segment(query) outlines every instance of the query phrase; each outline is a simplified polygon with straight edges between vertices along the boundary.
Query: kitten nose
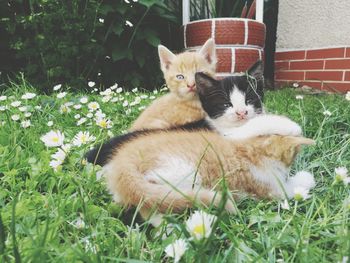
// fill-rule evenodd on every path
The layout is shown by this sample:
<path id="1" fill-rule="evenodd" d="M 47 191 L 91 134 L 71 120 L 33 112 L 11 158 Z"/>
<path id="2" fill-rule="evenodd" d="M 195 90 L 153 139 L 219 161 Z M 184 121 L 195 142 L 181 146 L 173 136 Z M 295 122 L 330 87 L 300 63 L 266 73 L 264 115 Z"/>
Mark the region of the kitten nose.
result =
<path id="1" fill-rule="evenodd" d="M 196 84 L 195 83 L 191 84 L 193 85 L 187 84 L 187 86 L 190 90 L 194 90 L 196 86 Z"/>
<path id="2" fill-rule="evenodd" d="M 248 114 L 248 111 L 246 110 L 239 110 L 241 111 L 236 111 L 236 115 L 241 118 L 245 118 Z"/>

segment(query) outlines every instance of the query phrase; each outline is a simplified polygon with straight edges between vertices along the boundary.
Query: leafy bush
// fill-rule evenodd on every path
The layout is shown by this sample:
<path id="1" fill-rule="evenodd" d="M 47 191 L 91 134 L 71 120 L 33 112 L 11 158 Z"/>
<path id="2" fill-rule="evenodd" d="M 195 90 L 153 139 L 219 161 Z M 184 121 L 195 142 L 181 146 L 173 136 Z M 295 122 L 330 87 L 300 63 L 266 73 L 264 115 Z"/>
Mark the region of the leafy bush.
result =
<path id="1" fill-rule="evenodd" d="M 152 88 L 160 84 L 162 77 L 159 66 L 156 46 L 161 42 L 173 49 L 177 49 L 180 43 L 176 34 L 179 27 L 179 16 L 175 13 L 181 9 L 175 8 L 176 2 L 171 5 L 165 1 L 147 0 L 102 0 L 74 0 L 70 1 L 46 0 L 18 0 L 14 1 L 0 1 L 0 14 L 2 18 L 0 24 L 2 39 L 2 58 L 3 64 L 0 69 L 3 80 L 19 71 L 23 71 L 27 79 L 38 86 L 44 91 L 50 90 L 55 83 L 66 83 L 75 89 L 87 87 L 86 83 L 89 79 L 106 87 L 117 82 L 122 85 Z"/>

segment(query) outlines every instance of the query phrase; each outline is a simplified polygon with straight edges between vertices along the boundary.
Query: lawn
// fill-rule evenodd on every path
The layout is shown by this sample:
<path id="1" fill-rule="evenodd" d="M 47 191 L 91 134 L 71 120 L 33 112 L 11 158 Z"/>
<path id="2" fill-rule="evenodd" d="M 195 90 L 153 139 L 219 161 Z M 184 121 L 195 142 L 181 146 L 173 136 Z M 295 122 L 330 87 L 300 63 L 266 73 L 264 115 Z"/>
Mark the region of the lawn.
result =
<path id="1" fill-rule="evenodd" d="M 51 96 L 35 95 L 35 89 L 24 81 L 20 84 L 14 84 L 0 96 L 0 205 L 1 209 L 0 234 L 0 262 L 173 262 L 165 256 L 164 249 L 170 242 L 185 236 L 184 223 L 192 211 L 179 215 L 168 216 L 168 221 L 175 225 L 173 232 L 167 237 L 163 235 L 165 224 L 157 230 L 140 221 L 134 210 L 127 211 L 113 203 L 99 174 L 100 167 L 94 167 L 83 160 L 84 153 L 94 144 L 105 140 L 110 136 L 122 133 L 146 106 L 155 98 L 165 93 L 166 89 L 153 92 L 141 92 L 136 89 L 127 93 L 117 86 L 101 94 L 97 89 L 86 93 L 74 93 L 63 86 L 56 86 Z M 216 227 L 208 240 L 190 242 L 181 262 L 347 262 L 350 250 L 350 187 L 335 175 L 335 168 L 340 167 L 350 168 L 350 102 L 340 95 L 316 94 L 303 94 L 298 90 L 284 89 L 266 93 L 266 107 L 271 112 L 287 115 L 302 125 L 305 135 L 316 140 L 315 146 L 305 148 L 298 157 L 293 167 L 292 174 L 303 169 L 315 175 L 317 185 L 306 200 L 299 201 L 289 200 L 289 210 L 277 201 L 260 201 L 245 199 L 238 203 L 239 213 L 231 216 L 212 210 L 207 212 L 218 215 Z M 40 138 L 51 130 L 58 130 L 64 134 L 64 144 L 74 143 L 62 159 L 52 162 L 56 147 L 47 148 Z M 97 139 L 86 143 L 72 139 L 81 131 L 86 131 Z M 101 110 L 96 117 L 97 107 Z"/>

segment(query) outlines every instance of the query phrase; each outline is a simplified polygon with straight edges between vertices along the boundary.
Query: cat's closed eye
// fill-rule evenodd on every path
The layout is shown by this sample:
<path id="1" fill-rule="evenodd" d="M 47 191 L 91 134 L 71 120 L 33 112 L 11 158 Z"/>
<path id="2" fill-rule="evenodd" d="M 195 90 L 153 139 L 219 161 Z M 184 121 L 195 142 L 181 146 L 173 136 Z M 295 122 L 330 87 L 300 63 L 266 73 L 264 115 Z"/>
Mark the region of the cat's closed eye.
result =
<path id="1" fill-rule="evenodd" d="M 232 103 L 227 103 L 223 104 L 224 107 L 228 108 L 233 107 Z"/>
<path id="2" fill-rule="evenodd" d="M 178 80 L 182 80 L 186 77 L 183 76 L 185 75 L 180 74 L 176 75 L 176 77 Z"/>

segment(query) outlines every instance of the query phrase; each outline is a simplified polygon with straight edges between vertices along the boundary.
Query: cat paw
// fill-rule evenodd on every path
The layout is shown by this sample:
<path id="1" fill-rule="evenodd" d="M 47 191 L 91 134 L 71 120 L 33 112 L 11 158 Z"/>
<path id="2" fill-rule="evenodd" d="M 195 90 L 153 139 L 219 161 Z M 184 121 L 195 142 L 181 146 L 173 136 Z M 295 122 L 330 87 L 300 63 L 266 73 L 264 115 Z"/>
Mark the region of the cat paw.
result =
<path id="1" fill-rule="evenodd" d="M 302 187 L 308 190 L 309 190 L 315 187 L 316 184 L 315 181 L 313 174 L 310 173 L 306 171 L 298 171 L 294 176 L 289 179 L 289 183 L 293 188 L 298 187 Z"/>
<path id="2" fill-rule="evenodd" d="M 272 127 L 273 126 L 275 126 L 276 129 L 274 130 L 275 134 L 289 136 L 298 136 L 302 135 L 302 130 L 299 124 L 285 117 L 279 116 L 273 116 L 275 117 L 270 120 L 273 121 Z"/>

